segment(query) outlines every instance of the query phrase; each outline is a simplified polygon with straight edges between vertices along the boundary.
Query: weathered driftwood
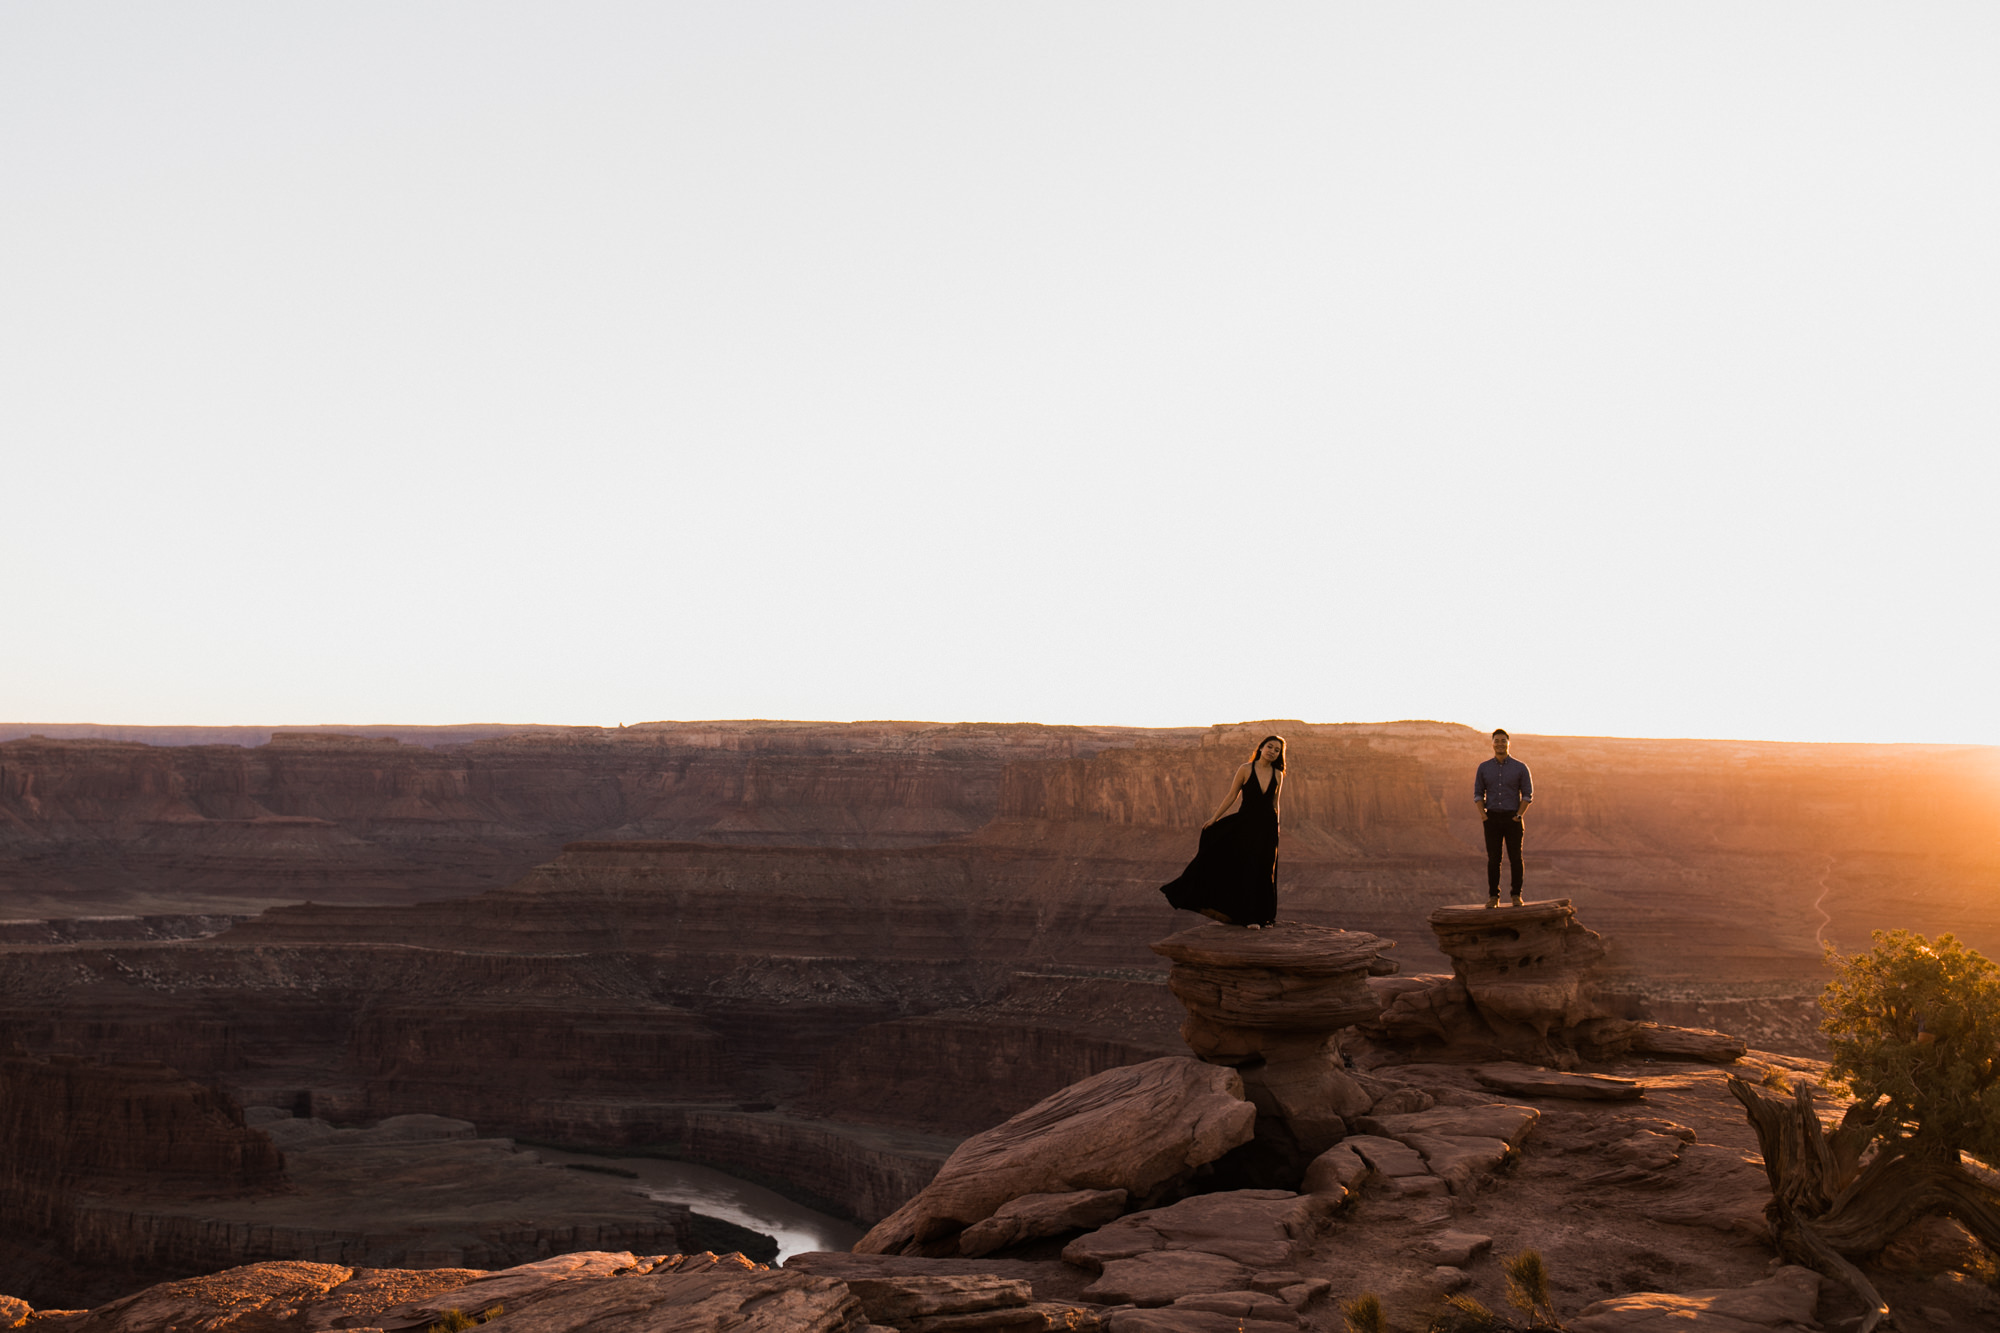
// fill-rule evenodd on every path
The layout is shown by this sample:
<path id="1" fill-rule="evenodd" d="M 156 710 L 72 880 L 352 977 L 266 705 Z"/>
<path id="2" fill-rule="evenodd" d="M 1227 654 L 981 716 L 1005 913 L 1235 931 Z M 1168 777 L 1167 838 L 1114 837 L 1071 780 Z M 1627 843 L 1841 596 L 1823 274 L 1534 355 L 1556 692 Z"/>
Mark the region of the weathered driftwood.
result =
<path id="1" fill-rule="evenodd" d="M 1836 1280 L 1860 1297 L 1868 1309 L 1858 1333 L 1870 1333 L 1890 1314 L 1884 1299 L 1851 1260 L 1873 1256 L 1914 1220 L 1931 1213 L 1953 1217 L 1990 1247 L 2000 1251 L 2000 1198 L 1963 1169 L 1956 1153 L 1927 1153 L 1920 1138 L 1884 1140 L 1864 1163 L 1864 1156 L 1881 1129 L 1879 1109 L 1856 1103 L 1830 1131 L 1821 1126 L 1810 1083 L 1799 1082 L 1790 1098 L 1776 1097 L 1738 1078 L 1729 1079 L 1729 1090 L 1743 1105 L 1759 1141 L 1774 1199 L 1767 1208 L 1779 1254 Z"/>

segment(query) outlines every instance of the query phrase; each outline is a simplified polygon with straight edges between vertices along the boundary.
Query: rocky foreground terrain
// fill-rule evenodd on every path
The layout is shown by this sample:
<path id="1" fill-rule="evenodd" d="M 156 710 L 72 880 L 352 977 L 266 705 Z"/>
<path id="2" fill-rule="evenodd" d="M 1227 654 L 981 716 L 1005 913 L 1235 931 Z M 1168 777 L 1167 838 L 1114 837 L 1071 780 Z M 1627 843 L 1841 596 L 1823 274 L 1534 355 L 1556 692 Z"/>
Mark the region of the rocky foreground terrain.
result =
<path id="1" fill-rule="evenodd" d="M 453 1328 L 476 1318 L 501 1331 L 636 1330 L 1107 1330 L 1111 1333 L 1239 1333 L 1246 1328 L 1340 1329 L 1353 1303 L 1374 1297 L 1391 1329 L 1424 1329 L 1459 1300 L 1507 1311 L 1511 1260 L 1533 1249 L 1550 1276 L 1539 1313 L 1581 1333 L 1719 1333 L 1842 1328 L 1864 1312 L 1845 1290 L 1772 1257 L 1764 1211 L 1771 1187 L 1729 1079 L 1805 1089 L 1820 1071 L 1813 1060 L 1748 1051 L 1730 1034 L 1622 1018 L 1594 981 L 1604 942 L 1556 900 L 1519 909 L 1441 908 L 1431 922 L 1454 971 L 1416 978 L 1392 972 L 1378 936 L 1293 924 L 1257 933 L 1201 926 L 1156 943 L 1184 1012 L 1186 1051 L 1091 1074 L 960 1145 L 931 1179 L 848 1252 L 797 1255 L 776 1272 L 736 1255 L 583 1251 L 507 1269 L 382 1269 L 327 1262 L 272 1262 L 160 1285 L 88 1311 L 42 1310 L 0 1299 L 0 1321 L 97 1331 Z M 1902 1328 L 1981 1329 L 2000 1321 L 1994 1258 L 1952 1223 L 1915 1224 L 1869 1263 Z M 300 1143 L 329 1133 L 292 1119 L 262 1117 Z"/>
<path id="2" fill-rule="evenodd" d="M 423 1115 L 470 1122 L 480 1138 L 653 1149 L 744 1171 L 869 1225 L 895 1213 L 962 1143 L 1083 1078 L 1186 1053 L 1183 1006 L 1151 944 L 1184 925 L 1153 890 L 1182 864 L 1231 769 L 1266 730 L 1291 737 L 1280 910 L 1300 925 L 1376 936 L 1398 968 L 1376 978 L 1388 1021 L 1351 1048 L 1407 1063 L 1442 1049 L 1456 1000 L 1415 978 L 1459 968 L 1430 916 L 1479 893 L 1484 871 L 1466 787 L 1487 743 L 1472 729 L 1437 723 L 1319 726 L 1287 722 L 1168 732 L 1105 728 L 720 723 L 532 731 L 509 736 L 278 734 L 262 745 L 157 745 L 78 737 L 0 742 L 0 997 L 0 1050 L 131 1078 L 134 1061 L 163 1062 L 180 1092 L 347 1126 Z M 1531 892 L 1566 898 L 1607 943 L 1591 964 L 1594 1023 L 1723 1030 L 1790 1057 L 1814 1055 L 1822 940 L 1855 949 L 1878 925 L 1947 931 L 2000 956 L 2000 765 L 1991 749 L 1519 738 L 1541 793 L 1530 821 Z M 61 1261 L 126 1284 L 282 1256 L 241 1228 L 158 1221 L 204 1189 L 170 1181 L 124 1205 L 75 1171 L 6 1174 L 0 1288 L 48 1301 L 6 1275 L 51 1271 L 56 1214 L 88 1197 L 125 1219 L 75 1234 Z M 1 1084 L 21 1109 L 0 1119 L 8 1159 L 52 1115 L 40 1077 Z M 1570 1059 L 1626 1060 L 1675 1055 L 1578 1035 Z M 456 1263 L 489 1268 L 514 1256 L 476 1239 Z M 299 1188 L 297 1170 L 281 1184 L 229 1181 L 210 1194 Z M 599 1248 L 656 1254 L 669 1243 L 607 1236 Z"/>

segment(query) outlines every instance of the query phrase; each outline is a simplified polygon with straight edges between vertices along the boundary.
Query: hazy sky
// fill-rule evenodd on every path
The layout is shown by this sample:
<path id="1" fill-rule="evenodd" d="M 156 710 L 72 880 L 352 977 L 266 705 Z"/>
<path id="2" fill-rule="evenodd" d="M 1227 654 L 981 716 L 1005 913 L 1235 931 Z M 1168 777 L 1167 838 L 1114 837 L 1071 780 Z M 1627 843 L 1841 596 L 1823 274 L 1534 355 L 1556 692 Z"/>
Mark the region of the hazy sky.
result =
<path id="1" fill-rule="evenodd" d="M 1546 732 L 2000 743 L 2000 77 L 2000 7 L 1984 4 L 772 4 L 95 4 L 53 0 L 0 6 L 0 719 L 131 723 L 617 721 L 741 716 L 1192 724 L 1279 716 L 1331 721 L 1428 717 Z"/>

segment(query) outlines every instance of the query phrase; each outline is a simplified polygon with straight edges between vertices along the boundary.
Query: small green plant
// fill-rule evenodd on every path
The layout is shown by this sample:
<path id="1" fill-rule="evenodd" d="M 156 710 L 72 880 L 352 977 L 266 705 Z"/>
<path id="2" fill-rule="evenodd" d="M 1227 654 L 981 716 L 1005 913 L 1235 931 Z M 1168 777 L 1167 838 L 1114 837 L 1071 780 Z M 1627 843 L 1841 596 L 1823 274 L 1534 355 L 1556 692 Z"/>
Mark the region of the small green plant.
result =
<path id="1" fill-rule="evenodd" d="M 1347 1333 L 1387 1333 L 1387 1324 L 1379 1297 L 1372 1293 L 1366 1293 L 1341 1308 Z"/>
<path id="2" fill-rule="evenodd" d="M 1759 1080 L 1760 1085 L 1781 1093 L 1791 1093 L 1792 1081 L 1788 1071 L 1776 1066 L 1772 1066 L 1767 1068 Z"/>
<path id="3" fill-rule="evenodd" d="M 1507 1261 L 1505 1268 L 1510 1303 L 1527 1315 L 1534 1326 L 1557 1327 L 1558 1322 L 1550 1291 L 1550 1279 L 1545 1263 L 1537 1250 L 1525 1249 Z"/>
<path id="4" fill-rule="evenodd" d="M 448 1309 L 440 1321 L 425 1328 L 424 1333 L 459 1333 L 496 1318 L 505 1313 L 504 1305 L 497 1304 L 474 1315 L 468 1315 L 465 1311 L 456 1308 Z"/>

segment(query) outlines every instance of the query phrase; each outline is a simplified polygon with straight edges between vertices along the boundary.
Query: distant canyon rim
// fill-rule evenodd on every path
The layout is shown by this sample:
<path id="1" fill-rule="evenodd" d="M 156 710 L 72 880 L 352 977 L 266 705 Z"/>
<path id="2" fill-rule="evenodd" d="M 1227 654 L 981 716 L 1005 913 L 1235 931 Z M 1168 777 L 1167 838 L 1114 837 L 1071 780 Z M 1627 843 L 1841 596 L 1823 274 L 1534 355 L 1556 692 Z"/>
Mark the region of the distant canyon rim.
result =
<path id="1" fill-rule="evenodd" d="M 118 1065 L 152 1060 L 241 1106 L 283 1106 L 346 1124 L 414 1113 L 471 1120 L 483 1134 L 609 1147 L 661 1145 L 792 1187 L 865 1224 L 894 1211 L 958 1142 L 1081 1077 L 1185 1049 L 1154 941 L 1190 924 L 1154 891 L 1181 868 L 1231 772 L 1267 731 L 1289 738 L 1279 915 L 1394 939 L 1403 973 L 1448 971 L 1425 919 L 1434 907 L 1483 897 L 1485 868 L 1469 786 L 1486 734 L 1454 723 L 1316 724 L 1272 720 L 1186 729 L 901 723 L 697 722 L 598 728 L 356 728 L 151 731 L 21 724 L 0 729 L 0 1048 Z M 1853 951 L 1878 927 L 1951 934 L 2000 956 L 2000 751 L 1985 747 L 1642 740 L 1516 735 L 1513 749 L 1536 773 L 1528 845 L 1530 896 L 1567 898 L 1612 947 L 1604 972 L 1638 1018 L 1736 1031 L 1765 1050 L 1814 1055 L 1823 942 Z M 144 1255 L 106 1239 L 102 1261 L 153 1274 L 266 1257 L 223 1245 Z M 69 1189 L 60 1180 L 14 1181 L 16 1191 Z"/>

